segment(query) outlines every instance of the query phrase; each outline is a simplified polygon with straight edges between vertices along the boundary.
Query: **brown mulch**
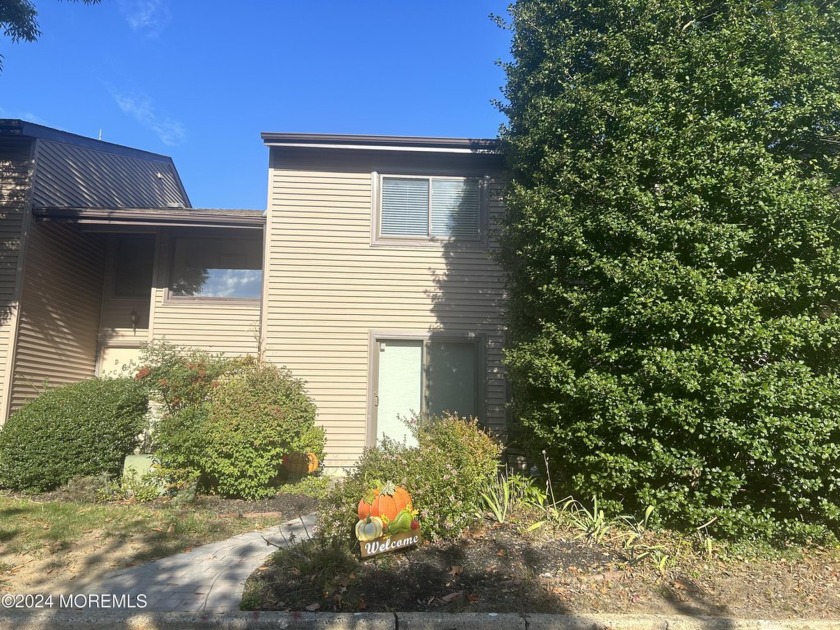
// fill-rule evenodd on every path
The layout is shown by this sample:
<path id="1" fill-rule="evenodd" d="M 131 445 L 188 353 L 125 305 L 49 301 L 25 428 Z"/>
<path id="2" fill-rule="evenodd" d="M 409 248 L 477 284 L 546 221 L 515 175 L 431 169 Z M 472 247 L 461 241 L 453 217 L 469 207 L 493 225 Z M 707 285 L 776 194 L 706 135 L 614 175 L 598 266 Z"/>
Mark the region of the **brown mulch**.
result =
<path id="1" fill-rule="evenodd" d="M 498 612 L 683 614 L 761 618 L 840 618 L 840 551 L 816 549 L 806 557 L 770 560 L 706 559 L 700 553 L 681 557 L 673 568 L 659 571 L 650 558 L 632 564 L 618 545 L 592 545 L 548 530 L 526 535 L 510 525 L 484 527 L 454 542 L 441 542 L 352 562 L 324 580 L 269 562 L 250 578 L 244 602 L 247 608 L 262 610 Z"/>

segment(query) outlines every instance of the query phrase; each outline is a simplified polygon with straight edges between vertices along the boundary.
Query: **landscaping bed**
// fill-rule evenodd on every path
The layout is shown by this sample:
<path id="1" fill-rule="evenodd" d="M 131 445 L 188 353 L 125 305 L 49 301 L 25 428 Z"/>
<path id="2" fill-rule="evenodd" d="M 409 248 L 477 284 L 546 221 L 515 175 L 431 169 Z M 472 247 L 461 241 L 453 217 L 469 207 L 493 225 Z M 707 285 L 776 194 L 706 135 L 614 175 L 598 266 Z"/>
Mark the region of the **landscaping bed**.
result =
<path id="1" fill-rule="evenodd" d="M 243 608 L 251 610 L 318 611 L 380 611 L 603 613 L 687 614 L 755 618 L 840 618 L 840 551 L 817 548 L 764 551 L 750 558 L 731 549 L 712 552 L 711 558 L 701 551 L 688 549 L 659 566 L 650 555 L 631 563 L 619 537 L 598 543 L 576 538 L 576 531 L 548 528 L 526 533 L 524 524 L 486 523 L 465 533 L 458 541 L 428 543 L 416 548 L 359 560 L 358 549 L 329 547 L 326 543 L 310 542 L 289 551 L 281 551 L 251 576 L 245 589 Z"/>

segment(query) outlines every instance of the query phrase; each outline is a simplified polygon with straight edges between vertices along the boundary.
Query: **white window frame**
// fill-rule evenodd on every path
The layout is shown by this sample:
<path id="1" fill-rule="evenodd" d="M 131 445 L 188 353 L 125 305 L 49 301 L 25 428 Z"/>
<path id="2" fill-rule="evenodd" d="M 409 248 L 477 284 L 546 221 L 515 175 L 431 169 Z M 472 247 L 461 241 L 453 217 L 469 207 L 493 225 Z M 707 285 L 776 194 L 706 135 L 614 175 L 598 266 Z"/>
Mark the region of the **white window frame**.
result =
<path id="1" fill-rule="evenodd" d="M 471 245 L 482 244 L 486 242 L 487 190 L 488 177 L 473 175 L 469 176 L 453 175 L 426 175 L 395 173 L 381 173 L 373 172 L 372 177 L 372 244 L 384 244 L 388 245 L 401 244 L 417 246 L 428 245 L 439 245 L 443 243 L 457 242 Z M 428 222 L 428 235 L 392 235 L 382 234 L 382 190 L 383 182 L 386 178 L 409 179 L 423 180 L 429 182 Z M 475 180 L 478 184 L 478 206 L 477 231 L 474 236 L 444 237 L 432 235 L 432 196 L 431 184 L 432 180 L 456 180 L 460 181 Z"/>

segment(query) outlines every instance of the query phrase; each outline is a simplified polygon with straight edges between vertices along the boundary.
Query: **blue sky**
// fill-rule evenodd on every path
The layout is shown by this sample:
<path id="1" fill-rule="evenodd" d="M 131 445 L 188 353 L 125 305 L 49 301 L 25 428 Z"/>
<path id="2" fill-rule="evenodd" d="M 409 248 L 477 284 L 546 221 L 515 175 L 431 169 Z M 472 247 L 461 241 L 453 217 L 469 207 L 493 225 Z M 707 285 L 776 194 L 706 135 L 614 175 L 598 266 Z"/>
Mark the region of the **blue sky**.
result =
<path id="1" fill-rule="evenodd" d="M 239 3 L 186 0 L 105 0 L 99 6 L 36 0 L 42 36 L 38 42 L 13 44 L 0 38 L 4 69 L 0 75 L 0 117 L 19 118 L 76 133 L 110 141 L 172 156 L 195 207 L 265 208 L 268 153 L 260 138 L 260 131 L 475 137 L 494 137 L 504 119 L 490 101 L 500 98 L 505 75 L 495 62 L 509 58 L 510 33 L 495 26 L 488 14 L 506 15 L 507 2 L 492 0 L 339 1 L 301 0 L 255 0 Z"/>

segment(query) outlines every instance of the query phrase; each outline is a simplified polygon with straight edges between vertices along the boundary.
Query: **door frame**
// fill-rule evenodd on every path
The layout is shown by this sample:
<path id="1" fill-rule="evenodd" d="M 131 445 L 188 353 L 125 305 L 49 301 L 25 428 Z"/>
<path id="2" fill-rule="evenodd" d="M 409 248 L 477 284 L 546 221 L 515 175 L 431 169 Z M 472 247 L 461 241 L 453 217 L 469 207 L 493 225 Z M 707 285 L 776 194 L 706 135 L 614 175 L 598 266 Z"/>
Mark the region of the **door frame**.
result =
<path id="1" fill-rule="evenodd" d="M 486 340 L 484 334 L 472 332 L 427 331 L 386 330 L 369 330 L 369 340 L 368 381 L 365 444 L 366 448 L 376 446 L 378 421 L 377 412 L 377 403 L 379 376 L 379 342 L 387 340 L 408 341 L 419 341 L 424 343 L 423 357 L 426 358 L 425 343 L 430 341 L 443 342 L 472 342 L 476 350 L 476 415 L 483 424 L 486 408 L 486 385 L 487 375 L 486 352 Z M 426 367 L 424 363 L 422 374 L 422 394 L 425 399 L 427 391 Z"/>

